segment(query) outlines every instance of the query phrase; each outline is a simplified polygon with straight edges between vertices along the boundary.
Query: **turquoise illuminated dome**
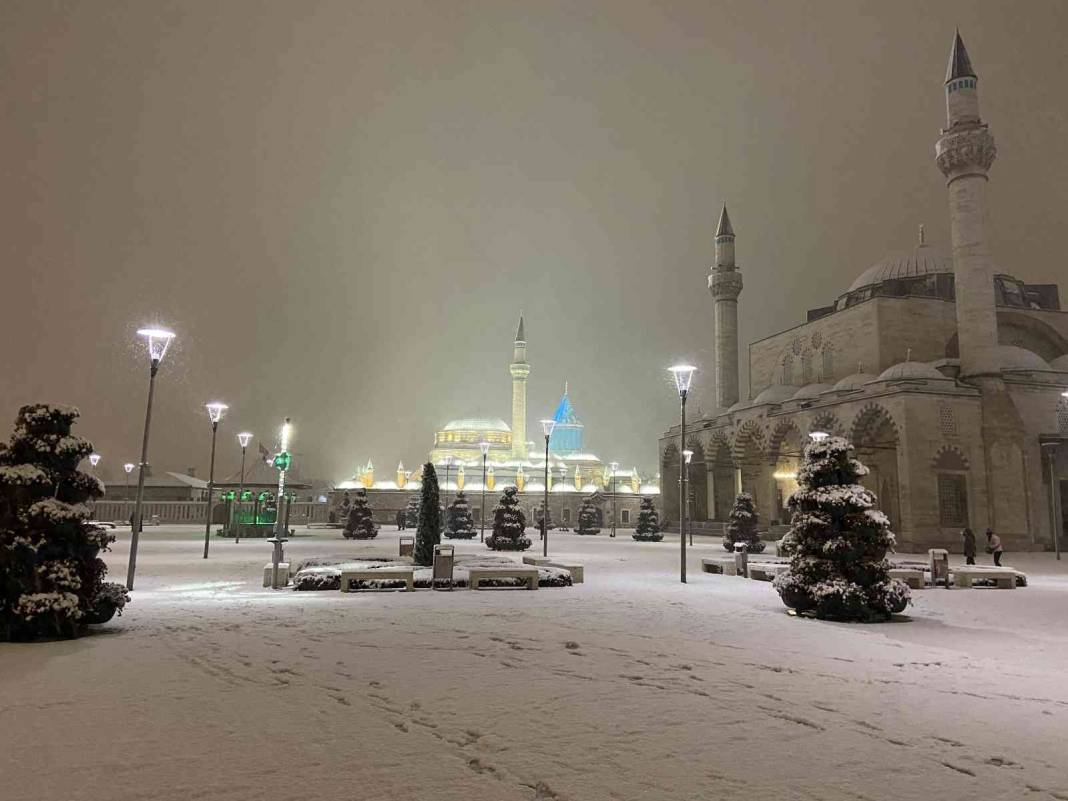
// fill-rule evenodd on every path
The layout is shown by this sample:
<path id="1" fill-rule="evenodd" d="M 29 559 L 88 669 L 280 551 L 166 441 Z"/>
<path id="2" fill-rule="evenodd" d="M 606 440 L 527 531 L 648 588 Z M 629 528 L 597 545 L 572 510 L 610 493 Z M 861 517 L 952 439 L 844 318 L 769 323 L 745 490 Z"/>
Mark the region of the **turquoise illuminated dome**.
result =
<path id="1" fill-rule="evenodd" d="M 553 416 L 555 426 L 550 437 L 549 446 L 550 452 L 563 455 L 581 452 L 583 447 L 583 425 L 578 419 L 570 400 L 566 383 L 564 393 L 560 400 Z"/>

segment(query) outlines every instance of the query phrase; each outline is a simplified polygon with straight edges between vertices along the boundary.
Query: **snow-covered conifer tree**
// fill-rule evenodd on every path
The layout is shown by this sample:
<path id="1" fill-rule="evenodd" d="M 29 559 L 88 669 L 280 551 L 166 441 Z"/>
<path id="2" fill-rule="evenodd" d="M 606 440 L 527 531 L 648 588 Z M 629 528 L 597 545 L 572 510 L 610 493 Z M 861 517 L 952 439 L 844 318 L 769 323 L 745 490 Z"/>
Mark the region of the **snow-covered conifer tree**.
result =
<path id="1" fill-rule="evenodd" d="M 903 582 L 889 578 L 885 554 L 893 547 L 895 539 L 886 516 L 876 508 L 876 496 L 857 482 L 869 471 L 853 455 L 852 445 L 844 438 L 832 437 L 807 446 L 798 475 L 799 489 L 792 494 L 788 503 L 792 514 L 791 527 L 783 541 L 783 549 L 792 556 L 789 570 L 777 576 L 774 586 L 787 606 L 799 612 L 812 614 L 820 618 L 851 621 L 873 621 L 890 619 L 891 614 L 903 611 L 910 599 L 909 589 Z"/>
<path id="2" fill-rule="evenodd" d="M 414 557 L 414 562 L 419 565 L 428 566 L 433 564 L 434 545 L 439 544 L 442 527 L 441 520 L 441 509 L 439 505 L 439 487 L 435 470 L 432 464 L 428 462 L 423 469 Z"/>
<path id="3" fill-rule="evenodd" d="M 79 413 L 75 408 L 38 404 L 21 407 L 9 445 L 0 444 L 0 640 L 26 640 L 47 636 L 73 637 L 81 633 L 85 624 L 105 622 L 129 600 L 124 586 L 103 581 L 107 568 L 98 554 L 114 541 L 114 536 L 87 522 L 91 514 L 87 502 L 103 495 L 103 486 L 96 477 L 78 470 L 79 463 L 94 450 L 88 442 L 70 433 Z"/>
<path id="4" fill-rule="evenodd" d="M 749 553 L 762 553 L 765 548 L 765 543 L 760 540 L 758 528 L 758 517 L 755 507 L 753 497 L 748 493 L 741 493 L 737 495 L 729 516 L 723 539 L 723 547 L 729 551 L 734 551 L 736 544 L 743 544 L 745 550 Z"/>
<path id="5" fill-rule="evenodd" d="M 498 504 L 494 509 L 493 534 L 485 540 L 489 548 L 496 550 L 522 551 L 528 549 L 531 544 L 531 540 L 525 536 L 526 520 L 524 513 L 520 507 L 517 495 L 518 489 L 514 486 L 509 486 L 504 489 Z"/>
<path id="6" fill-rule="evenodd" d="M 643 496 L 640 502 L 640 506 L 635 530 L 632 536 L 634 540 L 659 542 L 664 538 L 660 528 L 659 516 L 651 497 Z"/>
<path id="7" fill-rule="evenodd" d="M 413 495 L 408 501 L 405 510 L 405 524 L 406 528 L 412 529 L 416 528 L 418 524 L 420 504 L 420 495 Z"/>
<path id="8" fill-rule="evenodd" d="M 597 508 L 593 503 L 590 498 L 586 497 L 583 501 L 578 513 L 578 522 L 576 533 L 582 535 L 597 535 L 600 531 L 598 521 L 599 517 Z"/>
<path id="9" fill-rule="evenodd" d="M 343 534 L 346 538 L 363 539 L 370 539 L 376 537 L 379 529 L 373 521 L 372 511 L 369 505 L 365 488 L 357 489 L 353 498 Z"/>
<path id="10" fill-rule="evenodd" d="M 445 534 L 449 538 L 469 539 L 474 537 L 477 533 L 473 523 L 473 518 L 471 508 L 464 492 L 460 490 L 448 507 L 446 516 L 447 520 Z"/>

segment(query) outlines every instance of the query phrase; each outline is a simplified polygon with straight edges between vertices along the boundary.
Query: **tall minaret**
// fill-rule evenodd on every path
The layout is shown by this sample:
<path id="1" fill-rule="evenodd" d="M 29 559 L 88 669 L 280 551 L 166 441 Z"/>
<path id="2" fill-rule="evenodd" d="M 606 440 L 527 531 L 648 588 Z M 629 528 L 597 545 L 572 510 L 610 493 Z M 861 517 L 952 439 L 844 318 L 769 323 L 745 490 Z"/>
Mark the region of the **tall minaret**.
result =
<path id="1" fill-rule="evenodd" d="M 715 265 L 708 279 L 708 286 L 714 298 L 716 406 L 723 411 L 738 402 L 739 396 L 737 299 L 742 289 L 742 278 L 735 265 L 735 237 L 725 202 L 721 212 L 715 239 Z"/>
<path id="2" fill-rule="evenodd" d="M 985 223 L 987 174 L 997 154 L 994 140 L 986 125 L 980 121 L 977 86 L 978 80 L 958 31 L 955 36 L 946 76 L 945 86 L 948 123 L 936 145 L 936 163 L 947 179 L 955 282 L 955 301 L 961 371 L 962 376 L 998 373 L 998 361 L 995 350 L 998 343 L 993 276 L 985 235 Z"/>
<path id="3" fill-rule="evenodd" d="M 521 314 L 514 343 L 513 354 L 513 363 L 509 366 L 512 379 L 512 454 L 515 459 L 525 459 L 527 455 L 526 432 L 526 383 L 530 372 L 530 368 L 526 360 L 526 343 L 523 318 Z"/>

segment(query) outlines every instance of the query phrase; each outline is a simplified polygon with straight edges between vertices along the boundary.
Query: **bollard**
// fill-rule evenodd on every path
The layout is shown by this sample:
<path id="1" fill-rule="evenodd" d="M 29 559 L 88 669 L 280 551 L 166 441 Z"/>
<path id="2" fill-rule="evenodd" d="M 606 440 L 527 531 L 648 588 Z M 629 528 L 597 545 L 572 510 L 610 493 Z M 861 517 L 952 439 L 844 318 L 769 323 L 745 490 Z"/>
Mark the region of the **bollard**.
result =
<path id="1" fill-rule="evenodd" d="M 744 543 L 734 543 L 735 554 L 736 572 L 738 576 L 744 577 L 748 577 L 748 552 Z"/>
<path id="2" fill-rule="evenodd" d="M 442 545 L 434 545 L 434 550 L 432 576 L 431 589 L 438 589 L 437 584 L 439 580 L 445 581 L 449 590 L 454 588 L 453 577 L 455 557 L 454 546 L 450 544 Z"/>
<path id="3" fill-rule="evenodd" d="M 272 589 L 279 589 L 279 564 L 284 561 L 283 544 L 289 540 L 285 538 L 274 537 L 276 538 L 270 538 L 266 541 L 273 544 L 272 566 L 272 578 L 271 585 Z"/>

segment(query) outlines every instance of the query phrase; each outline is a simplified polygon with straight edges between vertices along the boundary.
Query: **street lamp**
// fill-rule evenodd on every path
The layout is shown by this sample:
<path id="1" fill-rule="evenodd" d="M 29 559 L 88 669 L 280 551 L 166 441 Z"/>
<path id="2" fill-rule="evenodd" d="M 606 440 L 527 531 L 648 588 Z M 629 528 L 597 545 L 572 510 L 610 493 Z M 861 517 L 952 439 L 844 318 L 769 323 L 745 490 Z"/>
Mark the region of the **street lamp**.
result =
<path id="1" fill-rule="evenodd" d="M 809 433 L 809 436 L 814 443 L 820 443 L 824 441 L 829 438 L 830 434 L 824 431 L 815 430 Z"/>
<path id="2" fill-rule="evenodd" d="M 1051 528 L 1056 559 L 1061 560 L 1059 536 L 1062 525 L 1062 517 L 1060 512 L 1059 503 L 1058 479 L 1056 467 L 1056 456 L 1059 443 L 1053 440 L 1041 443 L 1046 452 L 1050 479 L 1050 506 Z M 1068 398 L 1068 392 L 1063 394 Z"/>
<path id="3" fill-rule="evenodd" d="M 133 463 L 126 463 L 122 466 L 125 472 L 126 500 L 129 501 L 129 477 L 131 473 L 135 466 Z"/>
<path id="4" fill-rule="evenodd" d="M 687 449 L 682 451 L 683 452 L 687 484 L 689 484 L 689 469 L 694 451 Z M 690 512 L 690 497 L 688 491 L 685 498 L 685 500 L 688 516 Z M 689 532 L 689 545 L 692 546 L 693 542 L 692 523 Z"/>
<path id="5" fill-rule="evenodd" d="M 208 559 L 212 511 L 211 507 L 214 484 L 214 471 L 216 444 L 216 436 L 218 424 L 228 407 L 225 403 L 213 402 L 205 405 L 212 428 L 212 438 L 208 485 L 207 490 L 207 504 L 205 530 L 205 537 L 203 558 Z"/>
<path id="6" fill-rule="evenodd" d="M 615 484 L 616 472 L 619 466 L 618 462 L 612 462 L 609 466 L 611 471 L 610 478 L 610 489 L 612 500 L 612 524 L 610 534 L 610 538 L 616 537 L 616 526 L 617 508 L 615 488 Z"/>
<path id="7" fill-rule="evenodd" d="M 686 471 L 683 464 L 685 446 L 686 426 L 686 400 L 696 367 L 685 364 L 680 364 L 668 368 L 673 375 L 680 400 L 681 417 L 680 436 L 680 568 L 680 579 L 682 583 L 686 583 L 686 537 L 685 533 L 687 512 L 684 500 L 687 493 Z"/>
<path id="8" fill-rule="evenodd" d="M 480 517 L 480 542 L 484 542 L 485 514 L 485 501 L 487 472 L 487 459 L 490 448 L 490 443 L 485 440 L 481 440 L 479 445 L 482 456 L 483 465 L 482 470 L 482 479 Z"/>
<path id="9" fill-rule="evenodd" d="M 241 432 L 237 436 L 241 450 L 241 463 L 239 487 L 236 509 L 239 517 L 243 496 L 245 475 L 246 455 L 247 448 L 254 435 L 248 432 Z M 241 521 L 239 519 L 235 532 L 235 544 L 239 542 Z"/>
<path id="10" fill-rule="evenodd" d="M 91 465 L 94 469 L 99 463 L 101 459 L 100 454 L 96 453 L 91 453 L 88 458 Z"/>
<path id="11" fill-rule="evenodd" d="M 175 335 L 172 331 L 159 328 L 145 328 L 137 331 L 138 335 L 145 338 L 150 358 L 150 378 L 137 490 L 131 536 L 131 544 L 126 585 L 128 590 L 133 590 L 136 567 L 136 558 L 139 535 L 142 524 L 142 508 L 145 473 L 154 387 L 154 383 L 159 367 Z"/>
<path id="12" fill-rule="evenodd" d="M 549 512 L 548 508 L 549 500 L 549 447 L 550 439 L 556 424 L 556 421 L 552 419 L 542 419 L 541 423 L 544 435 L 545 449 L 544 478 L 544 497 L 542 515 L 542 524 L 543 556 L 548 557 L 548 520 Z"/>

